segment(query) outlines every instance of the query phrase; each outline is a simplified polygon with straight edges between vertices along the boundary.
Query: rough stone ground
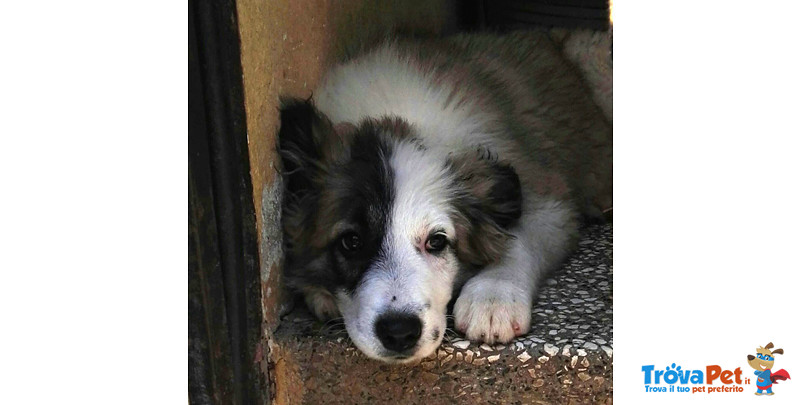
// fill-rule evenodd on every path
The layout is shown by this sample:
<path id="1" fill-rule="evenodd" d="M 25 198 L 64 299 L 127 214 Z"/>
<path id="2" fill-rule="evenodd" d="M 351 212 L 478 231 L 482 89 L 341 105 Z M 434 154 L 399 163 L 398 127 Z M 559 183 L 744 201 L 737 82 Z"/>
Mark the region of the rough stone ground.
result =
<path id="1" fill-rule="evenodd" d="M 270 347 L 272 392 L 276 403 L 423 403 L 427 405 L 443 403 L 495 403 L 499 404 L 532 403 L 611 403 L 613 350 L 612 311 L 613 307 L 612 224 L 587 227 L 576 251 L 556 274 L 546 281 L 533 308 L 533 327 L 530 333 L 504 345 L 489 345 L 472 343 L 451 332 L 436 353 L 419 364 L 411 366 L 391 366 L 367 358 L 352 345 L 341 327 L 323 324 L 311 318 L 305 308 L 298 308 L 283 319 Z"/>

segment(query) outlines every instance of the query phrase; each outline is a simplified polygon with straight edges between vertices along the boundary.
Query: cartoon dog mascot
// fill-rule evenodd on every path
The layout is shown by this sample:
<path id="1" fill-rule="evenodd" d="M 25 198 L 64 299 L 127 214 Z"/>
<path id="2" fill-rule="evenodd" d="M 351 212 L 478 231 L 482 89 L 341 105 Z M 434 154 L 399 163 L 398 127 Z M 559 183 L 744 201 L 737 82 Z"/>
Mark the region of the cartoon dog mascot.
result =
<path id="1" fill-rule="evenodd" d="M 772 388 L 773 383 L 777 384 L 780 381 L 790 379 L 790 376 L 787 371 L 782 369 L 772 373 L 772 368 L 774 364 L 774 354 L 783 354 L 783 349 L 769 350 L 773 348 L 773 343 L 769 342 L 766 346 L 756 348 L 757 356 L 747 355 L 748 363 L 752 368 L 756 370 L 754 374 L 758 377 L 756 382 L 757 390 L 756 395 L 762 395 L 762 391 L 766 391 L 766 395 L 774 395 Z"/>

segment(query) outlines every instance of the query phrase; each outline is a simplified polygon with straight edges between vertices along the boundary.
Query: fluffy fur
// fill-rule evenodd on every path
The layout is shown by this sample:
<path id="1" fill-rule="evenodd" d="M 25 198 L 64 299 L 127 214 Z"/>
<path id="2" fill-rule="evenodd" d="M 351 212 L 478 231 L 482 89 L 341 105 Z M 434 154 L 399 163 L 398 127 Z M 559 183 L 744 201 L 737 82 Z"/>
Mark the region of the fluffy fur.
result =
<path id="1" fill-rule="evenodd" d="M 560 263 L 576 241 L 579 215 L 597 216 L 611 205 L 611 126 L 583 86 L 581 78 L 546 34 L 529 32 L 509 35 L 467 35 L 429 42 L 389 42 L 331 69 L 310 100 L 284 100 L 281 113 L 280 147 L 286 188 L 283 217 L 287 248 L 285 271 L 289 284 L 303 292 L 312 311 L 321 318 L 343 316 L 349 335 L 358 348 L 371 357 L 391 362 L 410 362 L 432 354 L 444 335 L 447 304 L 460 288 L 453 310 L 456 328 L 472 340 L 503 343 L 530 330 L 532 300 L 542 277 Z"/>

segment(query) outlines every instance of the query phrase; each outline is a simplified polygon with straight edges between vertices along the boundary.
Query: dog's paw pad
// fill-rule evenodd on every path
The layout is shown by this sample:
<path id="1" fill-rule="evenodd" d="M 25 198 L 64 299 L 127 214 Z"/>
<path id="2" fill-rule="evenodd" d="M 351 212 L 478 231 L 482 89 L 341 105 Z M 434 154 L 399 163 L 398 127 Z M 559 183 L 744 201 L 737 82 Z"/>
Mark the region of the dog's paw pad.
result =
<path id="1" fill-rule="evenodd" d="M 530 328 L 531 316 L 531 298 L 528 292 L 509 282 L 486 279 L 482 280 L 470 280 L 465 286 L 455 304 L 454 313 L 456 329 L 465 334 L 469 340 L 491 343 L 505 343 L 520 335 L 527 333 Z"/>

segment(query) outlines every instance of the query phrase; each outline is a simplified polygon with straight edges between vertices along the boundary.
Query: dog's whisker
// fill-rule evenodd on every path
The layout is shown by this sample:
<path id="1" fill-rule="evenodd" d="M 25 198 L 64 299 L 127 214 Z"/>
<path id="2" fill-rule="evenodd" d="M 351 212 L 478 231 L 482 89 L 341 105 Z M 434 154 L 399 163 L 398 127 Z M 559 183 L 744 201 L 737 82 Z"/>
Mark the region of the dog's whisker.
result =
<path id="1" fill-rule="evenodd" d="M 342 323 L 336 323 L 322 326 L 321 329 L 338 329 L 345 326 L 344 322 L 340 322 Z"/>
<path id="2" fill-rule="evenodd" d="M 324 325 L 320 328 L 320 332 L 326 334 L 330 334 L 333 332 L 339 333 L 342 332 L 346 333 L 346 329 L 344 327 L 344 322 L 340 322 L 342 323 L 337 323 L 328 325 Z"/>
<path id="3" fill-rule="evenodd" d="M 324 328 L 319 330 L 323 333 L 331 333 L 335 332 L 344 331 L 344 328 L 341 328 L 332 327 L 328 328 Z"/>
<path id="4" fill-rule="evenodd" d="M 342 317 L 338 317 L 336 318 L 332 318 L 326 321 L 323 325 L 326 325 L 330 323 L 335 323 L 339 322 L 343 323 L 344 322 L 344 318 Z"/>

